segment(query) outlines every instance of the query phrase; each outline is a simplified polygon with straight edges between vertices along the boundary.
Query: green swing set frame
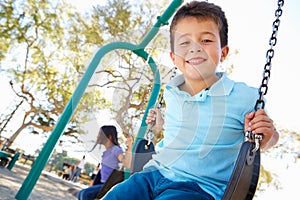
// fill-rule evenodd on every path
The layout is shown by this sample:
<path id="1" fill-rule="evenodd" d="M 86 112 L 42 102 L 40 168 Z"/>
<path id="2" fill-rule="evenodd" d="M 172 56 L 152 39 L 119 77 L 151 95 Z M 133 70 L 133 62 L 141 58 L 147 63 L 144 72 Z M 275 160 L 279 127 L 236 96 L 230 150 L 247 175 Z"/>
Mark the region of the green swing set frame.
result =
<path id="1" fill-rule="evenodd" d="M 158 98 L 161 86 L 160 73 L 154 60 L 145 50 L 145 48 L 156 35 L 162 26 L 168 25 L 168 20 L 172 17 L 176 10 L 180 7 L 184 0 L 173 0 L 162 15 L 157 18 L 157 21 L 139 44 L 135 44 L 124 42 L 116 42 L 110 43 L 100 48 L 96 53 L 69 101 L 55 127 L 36 160 L 33 164 L 31 169 L 15 197 L 17 200 L 27 200 L 48 161 L 66 126 L 69 122 L 95 71 L 102 58 L 108 53 L 114 50 L 121 49 L 130 50 L 138 56 L 147 61 L 154 76 L 154 82 L 152 91 L 135 141 L 133 147 L 134 150 L 138 142 L 144 139 L 147 129 L 147 124 L 145 123 L 145 119 L 150 108 L 154 107 Z M 256 188 L 257 180 L 254 186 L 247 186 L 244 188 L 240 188 L 236 186 L 242 181 L 241 177 L 241 173 L 245 172 L 248 166 L 244 167 L 246 161 L 249 153 L 253 157 L 252 150 L 256 146 L 251 142 L 245 142 L 246 150 L 240 153 L 241 160 L 243 167 L 236 167 L 238 172 L 232 175 L 233 187 L 226 190 L 230 191 L 225 194 L 223 199 L 242 199 L 239 194 L 237 198 L 233 198 L 235 193 L 240 193 L 240 189 L 247 190 L 246 194 L 248 193 L 249 187 L 252 188 L 252 198 Z M 267 63 L 265 67 L 265 75 L 259 92 L 260 94 L 260 98 L 257 102 L 257 107 L 261 103 L 261 107 L 265 106 L 262 98 L 266 93 L 266 89 L 270 74 L 270 68 L 267 67 L 271 65 L 271 59 L 274 54 L 272 47 L 275 46 L 277 40 L 276 36 L 279 24 L 279 18 L 282 13 L 281 7 L 283 6 L 283 0 L 278 0 L 278 8 L 275 15 L 277 17 L 273 24 L 273 33 L 270 42 L 271 49 L 267 52 Z M 258 161 L 259 163 L 259 153 L 256 154 Z M 253 168 L 251 163 L 250 171 L 252 172 Z M 249 180 L 249 173 L 245 175 Z M 245 195 L 243 199 L 247 199 Z M 260 164 L 258 163 L 258 169 Z"/>

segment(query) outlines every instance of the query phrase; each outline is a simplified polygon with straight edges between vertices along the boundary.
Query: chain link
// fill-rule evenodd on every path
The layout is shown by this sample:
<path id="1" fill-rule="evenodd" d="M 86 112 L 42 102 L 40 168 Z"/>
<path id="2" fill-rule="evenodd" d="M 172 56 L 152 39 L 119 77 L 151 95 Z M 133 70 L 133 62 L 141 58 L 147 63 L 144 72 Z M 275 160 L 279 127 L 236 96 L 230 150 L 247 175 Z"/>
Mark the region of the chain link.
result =
<path id="1" fill-rule="evenodd" d="M 157 108 L 160 110 L 163 105 L 164 98 L 163 97 L 163 92 L 161 92 L 161 93 L 158 99 L 159 99 L 157 104 L 156 107 Z M 177 68 L 176 65 L 172 71 L 172 73 L 169 80 L 172 80 L 177 74 Z"/>
<path id="2" fill-rule="evenodd" d="M 148 139 L 148 144 L 146 145 L 149 145 L 150 144 L 152 139 L 153 139 L 154 135 L 152 131 L 152 129 L 155 124 L 155 122 L 153 122 L 148 129 L 146 135 L 147 141 Z M 158 100 L 156 107 L 157 109 L 161 110 L 161 109 L 163 105 L 164 98 L 163 97 L 163 92 L 161 92 L 159 97 Z M 172 73 L 170 77 L 170 81 L 171 80 L 177 75 L 177 68 L 175 65 L 175 67 L 172 71 Z"/>
<path id="3" fill-rule="evenodd" d="M 278 0 L 278 4 L 277 2 L 278 7 L 275 12 L 275 16 L 276 18 L 273 23 L 273 29 L 269 42 L 270 48 L 271 49 L 267 50 L 266 57 L 266 63 L 264 67 L 263 77 L 261 85 L 259 89 L 259 97 L 255 105 L 255 110 L 257 110 L 261 108 L 263 109 L 265 106 L 265 102 L 263 98 L 267 93 L 268 89 L 268 84 L 270 77 L 271 73 L 271 69 L 272 65 L 271 62 L 275 52 L 274 51 L 273 47 L 276 45 L 277 41 L 277 35 L 280 23 L 280 19 L 279 19 L 282 15 L 282 7 L 284 4 L 284 0 Z"/>

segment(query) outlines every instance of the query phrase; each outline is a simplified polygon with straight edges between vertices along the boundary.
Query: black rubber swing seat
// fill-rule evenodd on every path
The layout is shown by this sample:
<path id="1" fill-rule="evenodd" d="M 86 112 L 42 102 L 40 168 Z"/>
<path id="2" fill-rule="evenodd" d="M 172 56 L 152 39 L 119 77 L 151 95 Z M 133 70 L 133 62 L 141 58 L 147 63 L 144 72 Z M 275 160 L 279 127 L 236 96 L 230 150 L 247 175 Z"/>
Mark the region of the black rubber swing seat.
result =
<path id="1" fill-rule="evenodd" d="M 260 169 L 260 149 L 253 151 L 255 147 L 255 143 L 247 141 L 245 141 L 242 145 L 230 180 L 223 197 L 222 200 L 249 200 L 253 199 L 256 189 L 259 177 Z"/>
<path id="2" fill-rule="evenodd" d="M 124 181 L 124 170 L 122 169 L 115 168 L 108 178 L 106 182 L 103 185 L 97 194 L 96 199 L 100 199 L 115 185 L 123 181 Z"/>
<path id="3" fill-rule="evenodd" d="M 143 166 L 151 159 L 152 159 L 152 155 L 155 154 L 155 150 L 154 146 L 152 142 L 149 143 L 148 140 L 144 139 L 138 141 L 134 151 L 134 155 L 132 158 L 131 172 L 133 173 L 138 172 L 143 170 Z"/>

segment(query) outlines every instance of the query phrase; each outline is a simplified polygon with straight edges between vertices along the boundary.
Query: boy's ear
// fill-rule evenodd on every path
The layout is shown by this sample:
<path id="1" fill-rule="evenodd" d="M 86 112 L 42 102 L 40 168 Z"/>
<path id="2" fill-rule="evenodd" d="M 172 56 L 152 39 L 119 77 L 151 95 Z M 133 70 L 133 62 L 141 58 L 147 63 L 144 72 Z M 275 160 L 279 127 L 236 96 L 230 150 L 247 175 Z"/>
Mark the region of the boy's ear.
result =
<path id="1" fill-rule="evenodd" d="M 171 50 L 170 52 L 170 57 L 173 63 L 175 62 L 175 55 Z"/>
<path id="2" fill-rule="evenodd" d="M 229 52 L 229 48 L 230 47 L 226 46 L 222 48 L 221 59 L 220 57 L 220 62 L 223 62 L 226 58 Z"/>

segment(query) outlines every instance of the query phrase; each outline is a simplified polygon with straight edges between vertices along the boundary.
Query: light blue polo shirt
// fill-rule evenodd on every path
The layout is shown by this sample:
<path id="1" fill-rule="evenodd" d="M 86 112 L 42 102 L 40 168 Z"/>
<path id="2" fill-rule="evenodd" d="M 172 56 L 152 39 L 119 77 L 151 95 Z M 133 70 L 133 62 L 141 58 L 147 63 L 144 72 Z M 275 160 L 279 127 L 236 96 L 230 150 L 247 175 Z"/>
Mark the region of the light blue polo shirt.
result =
<path id="1" fill-rule="evenodd" d="M 180 75 L 174 78 L 165 88 L 164 97 L 166 104 L 164 131 L 164 138 L 156 147 L 157 154 L 153 156 L 153 158 L 145 167 L 155 167 L 160 170 L 163 176 L 174 181 L 190 181 L 197 182 L 201 188 L 211 195 L 216 199 L 221 199 L 223 195 L 233 170 L 238 153 L 244 138 L 244 120 L 245 114 L 254 111 L 254 107 L 258 96 L 258 90 L 243 83 L 234 82 L 227 77 L 225 73 L 217 73 L 221 78 L 208 89 L 206 89 L 193 96 L 183 91 L 179 90 L 178 86 L 184 82 L 184 77 Z"/>

